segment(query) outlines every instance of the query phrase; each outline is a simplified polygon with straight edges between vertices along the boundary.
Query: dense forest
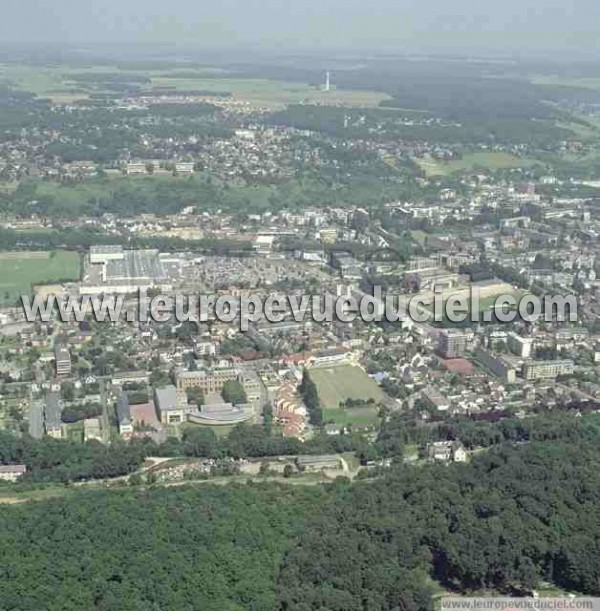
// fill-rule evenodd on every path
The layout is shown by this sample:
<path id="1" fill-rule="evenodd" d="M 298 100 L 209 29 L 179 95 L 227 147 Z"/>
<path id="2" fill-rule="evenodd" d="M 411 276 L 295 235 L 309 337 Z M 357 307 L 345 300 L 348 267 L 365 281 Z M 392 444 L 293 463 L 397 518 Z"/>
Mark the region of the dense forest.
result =
<path id="1" fill-rule="evenodd" d="M 441 587 L 456 592 L 498 591 L 515 594 L 530 591 L 542 579 L 565 589 L 595 595 L 600 593 L 600 501 L 599 438 L 591 440 L 562 443 L 499 444 L 466 465 L 397 465 L 377 476 L 350 482 L 342 478 L 327 486 L 287 486 L 264 483 L 218 487 L 202 484 L 173 488 L 71 492 L 57 499 L 0 509 L 0 609 L 29 610 L 120 609 L 124 611 L 155 609 L 343 611 L 431 610 L 433 592 Z"/>

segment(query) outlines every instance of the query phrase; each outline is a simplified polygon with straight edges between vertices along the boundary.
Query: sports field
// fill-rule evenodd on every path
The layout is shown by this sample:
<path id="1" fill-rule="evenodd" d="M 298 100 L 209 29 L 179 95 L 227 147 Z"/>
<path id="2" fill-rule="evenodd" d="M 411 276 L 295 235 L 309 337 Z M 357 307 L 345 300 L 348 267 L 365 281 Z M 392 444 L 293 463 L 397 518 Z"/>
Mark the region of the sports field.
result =
<path id="1" fill-rule="evenodd" d="M 34 285 L 78 280 L 80 276 L 80 257 L 78 253 L 63 251 L 41 252 L 0 252 L 0 305 L 14 305 L 23 294 L 30 294 Z"/>
<path id="2" fill-rule="evenodd" d="M 351 408 L 323 410 L 323 423 L 332 423 L 340 427 L 340 428 L 350 426 L 363 428 L 368 427 L 377 426 L 380 421 L 378 408 L 374 406 L 370 407 Z"/>
<path id="3" fill-rule="evenodd" d="M 372 399 L 377 402 L 383 399 L 383 393 L 377 384 L 360 367 L 348 365 L 341 365 L 333 367 L 310 369 L 309 373 L 311 380 L 315 383 L 320 401 L 324 410 L 339 410 L 340 404 L 348 399 L 361 399 L 366 401 Z M 357 408 L 352 408 L 344 411 L 351 412 Z"/>

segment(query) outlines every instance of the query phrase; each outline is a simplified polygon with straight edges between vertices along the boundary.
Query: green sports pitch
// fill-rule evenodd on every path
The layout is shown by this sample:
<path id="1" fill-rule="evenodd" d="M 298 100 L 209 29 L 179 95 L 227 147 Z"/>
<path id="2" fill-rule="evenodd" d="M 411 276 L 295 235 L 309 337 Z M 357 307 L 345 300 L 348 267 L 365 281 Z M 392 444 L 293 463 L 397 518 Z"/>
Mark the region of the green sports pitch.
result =
<path id="1" fill-rule="evenodd" d="M 377 384 L 360 367 L 351 365 L 340 365 L 331 367 L 317 367 L 309 370 L 309 376 L 316 386 L 321 406 L 326 410 L 340 409 L 340 404 L 349 399 L 369 401 L 371 399 L 378 403 L 385 396 Z"/>
<path id="2" fill-rule="evenodd" d="M 63 251 L 39 252 L 0 252 L 0 304 L 4 306 L 13 305 L 19 302 L 21 296 L 32 293 L 33 286 L 37 285 L 57 283 L 65 281 L 75 281 L 80 278 L 81 268 L 80 255 L 74 252 Z"/>

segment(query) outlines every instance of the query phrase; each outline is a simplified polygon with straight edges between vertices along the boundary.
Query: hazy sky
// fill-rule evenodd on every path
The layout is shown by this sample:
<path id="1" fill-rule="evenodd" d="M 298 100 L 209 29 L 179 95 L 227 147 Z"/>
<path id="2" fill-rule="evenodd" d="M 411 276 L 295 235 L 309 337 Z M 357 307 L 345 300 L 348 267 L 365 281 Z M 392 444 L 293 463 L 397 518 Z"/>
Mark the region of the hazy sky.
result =
<path id="1" fill-rule="evenodd" d="M 259 44 L 310 47 L 451 47 L 536 48 L 600 48 L 600 2 L 595 0 L 363 0 L 179 0 L 172 2 L 165 0 L 19 0 L 15 3 L 4 0 L 0 22 L 0 42 L 167 42 L 194 43 L 204 46 L 255 45 Z"/>

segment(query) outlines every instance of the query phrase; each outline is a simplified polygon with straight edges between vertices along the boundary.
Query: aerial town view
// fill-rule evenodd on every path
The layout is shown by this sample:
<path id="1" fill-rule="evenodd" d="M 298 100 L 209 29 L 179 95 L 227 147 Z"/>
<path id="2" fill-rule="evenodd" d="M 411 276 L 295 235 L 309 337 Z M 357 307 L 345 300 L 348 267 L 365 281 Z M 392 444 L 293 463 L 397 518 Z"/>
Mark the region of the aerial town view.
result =
<path id="1" fill-rule="evenodd" d="M 355 611 L 600 610 L 600 61 L 598 5 L 544 2 L 483 6 L 468 0 L 426 7 L 413 2 L 275 2 L 182 3 L 92 1 L 79 4 L 61 0 L 8 6 L 0 30 L 0 611 Z"/>

